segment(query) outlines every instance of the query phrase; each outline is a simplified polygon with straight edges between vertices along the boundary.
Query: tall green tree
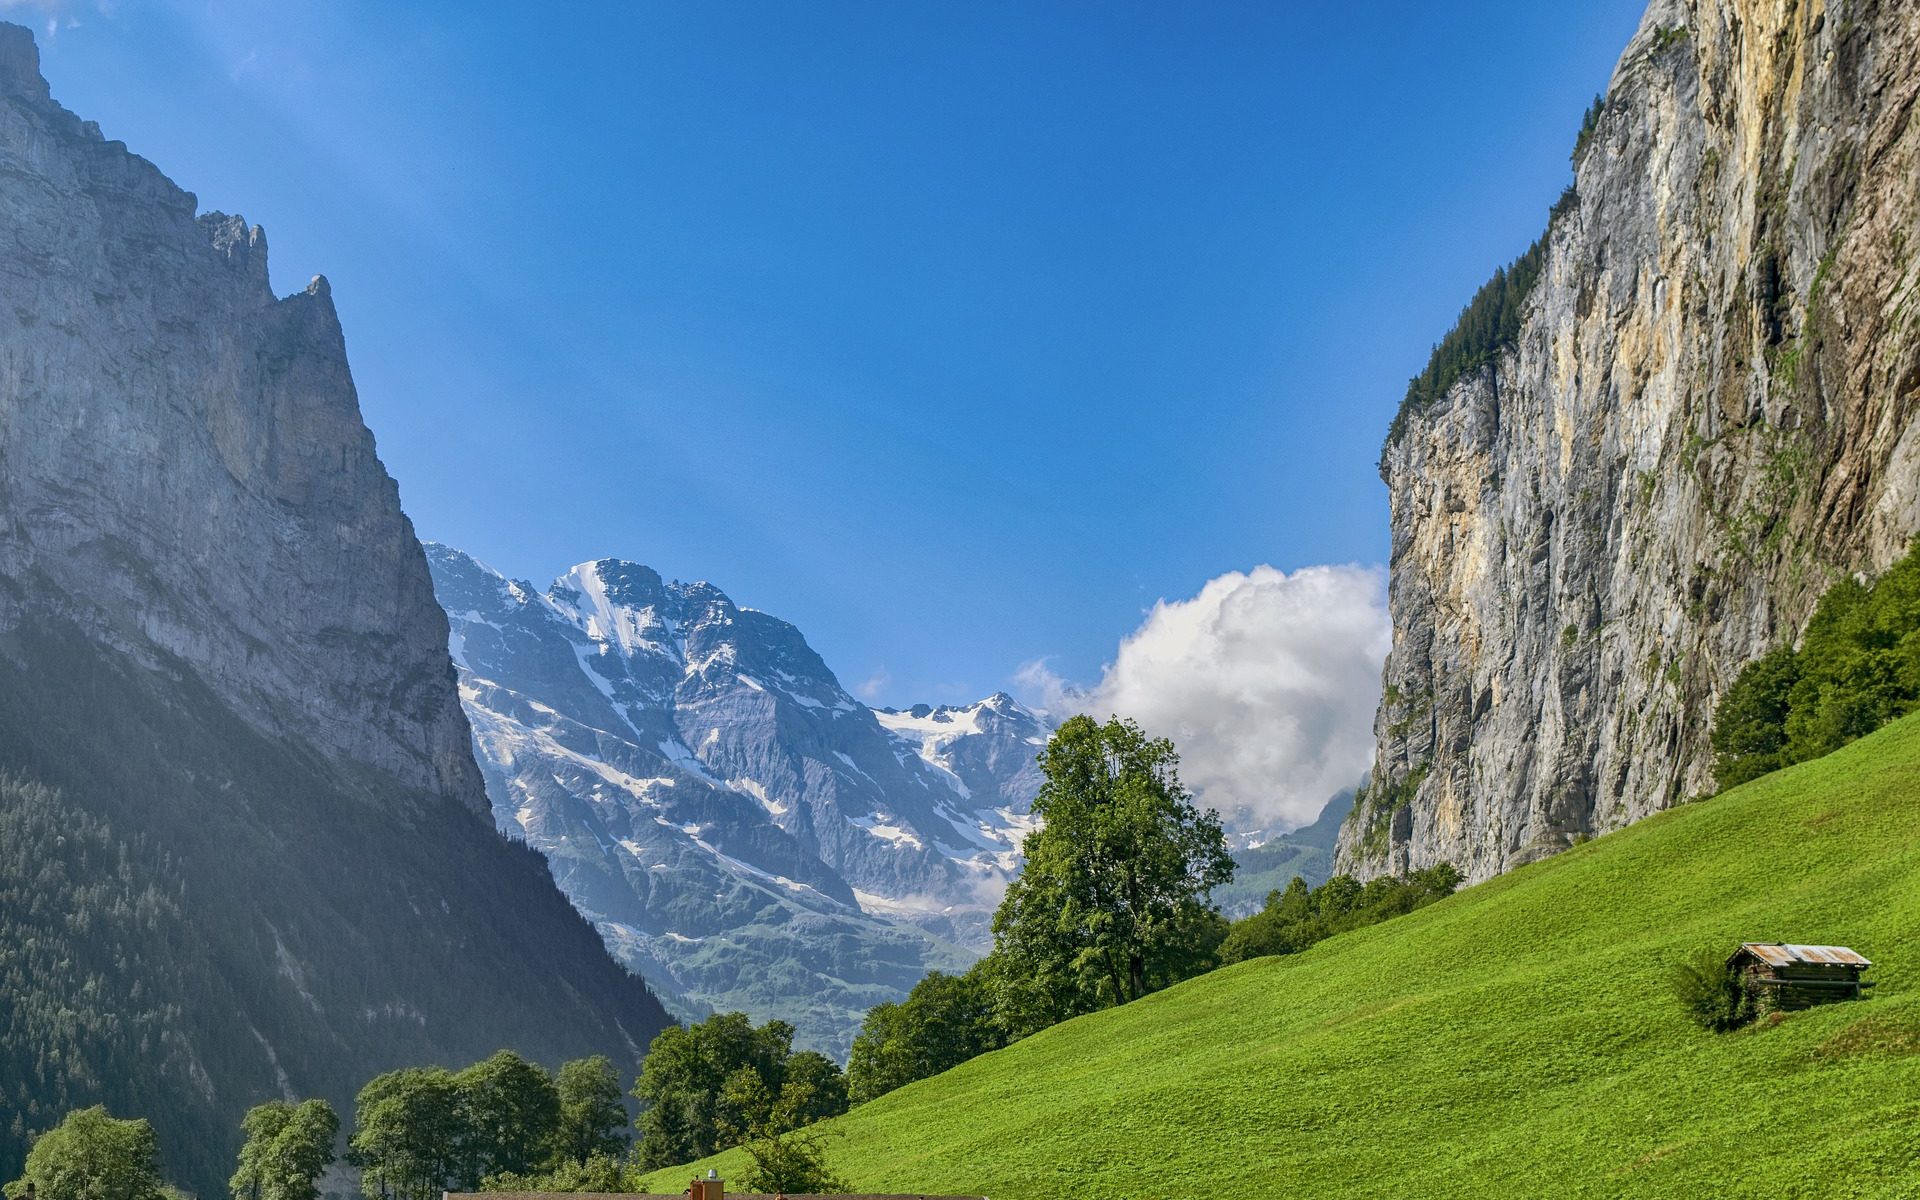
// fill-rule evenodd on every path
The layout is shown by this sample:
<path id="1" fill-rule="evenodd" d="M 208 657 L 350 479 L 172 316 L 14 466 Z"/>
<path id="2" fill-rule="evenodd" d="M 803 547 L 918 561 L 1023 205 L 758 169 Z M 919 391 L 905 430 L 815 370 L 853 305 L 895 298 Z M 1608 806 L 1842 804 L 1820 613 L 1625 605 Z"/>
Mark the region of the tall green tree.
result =
<path id="1" fill-rule="evenodd" d="M 110 1116 L 102 1105 L 70 1112 L 59 1125 L 38 1137 L 27 1155 L 23 1177 L 6 1188 L 8 1197 L 18 1197 L 31 1182 L 38 1200 L 164 1200 L 155 1133 L 146 1119 L 119 1120 Z"/>
<path id="2" fill-rule="evenodd" d="M 453 1076 L 458 1095 L 460 1158 L 459 1181 L 472 1188 L 487 1176 L 499 1173 L 525 1174 L 545 1165 L 561 1132 L 561 1103 L 555 1080 L 543 1069 L 509 1050 L 503 1049 Z"/>
<path id="3" fill-rule="evenodd" d="M 616 1159 L 626 1145 L 627 1112 L 623 1104 L 620 1076 L 613 1063 L 603 1055 L 569 1061 L 558 1072 L 559 1128 L 555 1146 L 556 1158 L 583 1166 L 596 1157 Z"/>
<path id="4" fill-rule="evenodd" d="M 362 1171 L 362 1192 L 372 1200 L 437 1200 L 438 1195 L 460 1181 L 463 1164 L 463 1126 L 460 1090 L 451 1071 L 436 1067 L 402 1069 L 374 1077 L 356 1097 L 355 1132 L 349 1144 L 349 1161 Z"/>
<path id="5" fill-rule="evenodd" d="M 332 1107 L 324 1100 L 310 1099 L 295 1105 L 286 1101 L 272 1101 L 252 1108 L 240 1123 L 245 1137 L 229 1187 L 235 1200 L 318 1200 L 318 1179 L 334 1160 L 339 1121 Z"/>
<path id="6" fill-rule="evenodd" d="M 1026 866 L 1009 889 L 994 919 L 996 976 L 1016 1033 L 1082 1012 L 1127 1002 L 1207 968 L 1226 925 L 1208 897 L 1211 889 L 1232 879 L 1233 865 L 1217 813 L 1198 811 L 1178 775 L 1178 757 L 1170 740 L 1150 737 L 1133 721 L 1116 718 L 1104 724 L 1077 715 L 1057 730 L 1039 760 L 1046 779 L 1032 807 L 1044 823 L 1024 843 Z"/>

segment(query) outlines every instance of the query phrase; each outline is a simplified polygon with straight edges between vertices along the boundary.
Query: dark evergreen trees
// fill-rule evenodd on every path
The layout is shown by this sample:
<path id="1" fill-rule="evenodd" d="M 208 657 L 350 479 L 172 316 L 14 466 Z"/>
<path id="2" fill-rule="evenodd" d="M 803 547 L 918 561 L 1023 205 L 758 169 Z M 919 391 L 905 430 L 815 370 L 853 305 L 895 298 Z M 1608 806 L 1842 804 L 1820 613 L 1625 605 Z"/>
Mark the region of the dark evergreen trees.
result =
<path id="1" fill-rule="evenodd" d="M 1389 447 L 1403 435 L 1409 418 L 1440 400 L 1463 378 L 1494 363 L 1502 352 L 1513 347 L 1518 337 L 1528 301 L 1539 280 L 1546 258 L 1547 239 L 1544 235 L 1511 264 L 1497 270 L 1492 279 L 1479 290 L 1461 314 L 1454 328 L 1436 345 L 1425 369 L 1410 381 L 1407 393 L 1390 427 L 1386 442 Z"/>
<path id="2" fill-rule="evenodd" d="M 1401 438 L 1411 417 L 1439 401 L 1462 379 L 1486 368 L 1516 344 L 1530 298 L 1545 268 L 1548 240 L 1555 223 L 1574 209 L 1578 198 L 1574 187 L 1568 186 L 1550 210 L 1548 230 L 1513 262 L 1497 270 L 1466 306 L 1452 330 L 1434 348 L 1426 367 L 1413 378 L 1389 429 L 1380 463 L 1384 471 L 1386 452 Z M 1597 97 L 1584 116 L 1572 154 L 1576 171 L 1606 113 L 1607 101 L 1605 95 Z"/>

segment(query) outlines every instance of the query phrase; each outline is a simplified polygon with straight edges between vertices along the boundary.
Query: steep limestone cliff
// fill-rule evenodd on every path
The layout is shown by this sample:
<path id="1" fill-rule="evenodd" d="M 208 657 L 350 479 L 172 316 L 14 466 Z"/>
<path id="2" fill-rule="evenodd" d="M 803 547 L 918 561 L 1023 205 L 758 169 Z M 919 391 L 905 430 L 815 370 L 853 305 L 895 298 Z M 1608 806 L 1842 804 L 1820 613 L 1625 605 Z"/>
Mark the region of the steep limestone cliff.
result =
<path id="1" fill-rule="evenodd" d="M 196 215 L 195 197 L 52 101 L 27 30 L 0 24 L 0 942 L 0 1179 L 16 1174 L 28 1140 L 71 1108 L 96 1103 L 155 1121 L 169 1177 L 206 1196 L 223 1191 L 244 1109 L 271 1097 L 325 1095 L 345 1110 L 370 1074 L 407 1063 L 465 1063 L 507 1044 L 545 1061 L 601 1051 L 630 1069 L 667 1016 L 641 982 L 611 960 L 532 851 L 503 841 L 493 828 L 426 563 L 359 412 L 340 327 L 324 280 L 284 299 L 270 292 L 262 232 L 223 214 Z"/>
<path id="2" fill-rule="evenodd" d="M 265 732 L 297 733 L 334 753 L 485 810 L 445 649 L 446 632 L 419 549 L 358 409 L 340 325 L 324 278 L 282 300 L 269 289 L 264 231 L 218 212 L 195 218 L 196 198 L 50 99 L 29 34 L 15 25 L 0 34 L 0 160 L 8 167 L 0 199 L 7 244 L 0 268 L 0 578 L 23 582 L 108 643 L 146 657 L 152 649 L 190 659 L 206 682 Z M 0 591 L 0 626 L 24 600 L 18 586 Z"/>
<path id="3" fill-rule="evenodd" d="M 1577 152 L 1575 192 L 1555 213 L 1518 337 L 1434 402 L 1408 411 L 1382 457 L 1391 499 L 1393 649 L 1386 668 L 1375 780 L 1341 834 L 1340 865 L 1363 876 L 1450 860 L 1478 880 L 1711 790 L 1712 707 L 1745 662 L 1795 635 L 1820 593 L 1837 575 L 1886 566 L 1920 529 L 1920 367 L 1915 248 L 1920 241 L 1920 6 L 1893 0 L 1655 0 L 1614 74 L 1604 107 Z"/>

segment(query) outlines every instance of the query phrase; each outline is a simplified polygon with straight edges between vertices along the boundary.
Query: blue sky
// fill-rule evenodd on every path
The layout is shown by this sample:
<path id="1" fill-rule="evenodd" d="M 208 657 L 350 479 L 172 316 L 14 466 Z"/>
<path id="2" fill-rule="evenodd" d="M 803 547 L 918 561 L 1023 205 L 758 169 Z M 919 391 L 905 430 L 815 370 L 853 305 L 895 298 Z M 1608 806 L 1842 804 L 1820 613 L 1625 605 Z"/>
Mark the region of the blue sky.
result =
<path id="1" fill-rule="evenodd" d="M 540 583 L 586 557 L 631 557 L 797 622 L 842 677 L 880 702 L 966 700 L 1001 687 L 1037 658 L 1068 679 L 1093 680 L 1157 599 L 1182 600 L 1227 571 L 1385 560 L 1387 507 L 1373 464 L 1403 387 L 1476 286 L 1535 237 L 1563 185 L 1577 123 L 1637 24 L 1643 0 L 1296 3 L 409 4 L 0 3 L 12 18 L 38 24 L 53 94 L 218 208 L 266 225 L 278 290 L 325 272 L 343 316 L 364 411 L 419 530 Z"/>

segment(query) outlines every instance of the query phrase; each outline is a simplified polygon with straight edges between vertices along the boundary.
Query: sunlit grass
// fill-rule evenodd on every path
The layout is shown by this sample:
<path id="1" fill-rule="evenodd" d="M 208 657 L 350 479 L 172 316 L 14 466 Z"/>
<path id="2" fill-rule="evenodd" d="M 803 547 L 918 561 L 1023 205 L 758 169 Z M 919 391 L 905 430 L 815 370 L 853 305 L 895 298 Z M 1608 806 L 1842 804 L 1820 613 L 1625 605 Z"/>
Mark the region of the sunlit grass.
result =
<path id="1" fill-rule="evenodd" d="M 1612 834 L 1389 923 L 1337 937 L 1299 956 L 1242 963 L 1107 1013 L 1079 1019 L 875 1101 L 833 1123 L 832 1164 L 859 1188 L 1018 1197 L 1305 1196 L 1920 1196 L 1920 806 L 1920 718 L 1913 718 L 1837 753 Z M 1731 947 L 1742 939 L 1850 944 L 1876 962 L 1870 999 L 1825 1007 L 1733 1034 L 1711 1035 L 1691 1024 L 1668 989 L 1670 963 L 1703 945 Z M 657 1174 L 654 1185 L 676 1191 L 691 1172 L 684 1166 Z M 728 1154 L 709 1164 L 738 1173 L 740 1159 Z"/>

